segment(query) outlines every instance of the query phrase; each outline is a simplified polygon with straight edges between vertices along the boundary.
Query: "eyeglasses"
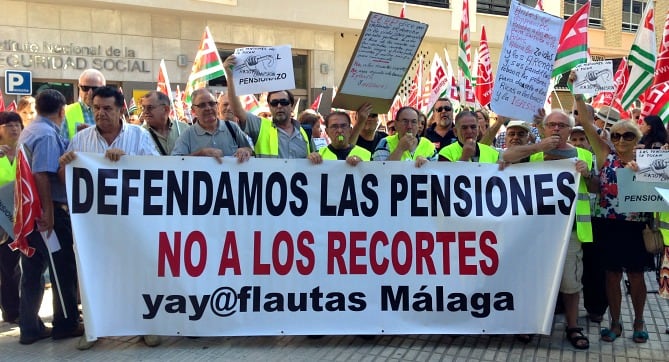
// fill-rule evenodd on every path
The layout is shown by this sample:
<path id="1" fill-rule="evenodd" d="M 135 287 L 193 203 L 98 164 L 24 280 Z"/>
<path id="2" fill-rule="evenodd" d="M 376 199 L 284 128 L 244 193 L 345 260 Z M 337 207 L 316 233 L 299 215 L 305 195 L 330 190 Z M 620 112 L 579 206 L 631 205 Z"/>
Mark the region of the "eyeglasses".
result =
<path id="1" fill-rule="evenodd" d="M 79 88 L 84 92 L 88 92 L 90 90 L 94 91 L 101 87 L 95 86 L 90 86 L 80 85 Z"/>
<path id="2" fill-rule="evenodd" d="M 610 137 L 612 141 L 618 141 L 622 138 L 626 141 L 632 141 L 636 139 L 636 135 L 632 132 L 626 132 L 622 134 L 618 133 L 611 133 Z"/>
<path id="3" fill-rule="evenodd" d="M 444 111 L 448 112 L 453 110 L 453 108 L 449 106 L 444 106 L 436 108 L 435 109 L 436 112 L 440 112 Z"/>
<path id="4" fill-rule="evenodd" d="M 210 108 L 214 108 L 217 106 L 218 102 L 212 101 L 208 102 L 203 102 L 199 104 L 194 104 L 191 106 L 202 109 L 209 107 Z"/>
<path id="5" fill-rule="evenodd" d="M 570 125 L 565 123 L 550 122 L 545 124 L 546 128 L 551 129 L 556 128 L 556 127 L 561 130 L 566 128 L 570 127 Z"/>
<path id="6" fill-rule="evenodd" d="M 350 129 L 350 125 L 348 124 L 333 124 L 328 127 L 329 128 L 333 130 L 345 130 Z"/>
<path id="7" fill-rule="evenodd" d="M 291 104 L 290 100 L 286 99 L 280 99 L 276 100 L 273 100 L 268 103 L 273 107 L 277 107 L 279 105 L 284 106 L 284 107 L 289 105 Z"/>
<path id="8" fill-rule="evenodd" d="M 141 108 L 142 112 L 147 112 L 151 113 L 152 112 L 156 109 L 158 109 L 167 105 L 162 105 L 162 104 L 156 106 L 152 105 L 142 106 Z"/>

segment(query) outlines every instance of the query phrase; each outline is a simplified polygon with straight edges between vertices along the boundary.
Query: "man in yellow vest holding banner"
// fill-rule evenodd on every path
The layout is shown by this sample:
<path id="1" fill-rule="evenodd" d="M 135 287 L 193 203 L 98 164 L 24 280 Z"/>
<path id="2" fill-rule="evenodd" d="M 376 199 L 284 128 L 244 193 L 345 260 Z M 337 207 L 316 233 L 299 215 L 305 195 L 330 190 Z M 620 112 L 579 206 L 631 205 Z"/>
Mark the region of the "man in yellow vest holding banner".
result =
<path id="1" fill-rule="evenodd" d="M 344 112 L 339 111 L 331 113 L 325 117 L 326 132 L 331 140 L 331 144 L 322 148 L 317 152 L 312 152 L 308 157 L 313 164 L 320 164 L 324 160 L 346 160 L 347 163 L 353 166 L 357 165 L 360 161 L 370 161 L 371 157 L 371 153 L 364 148 L 350 143 L 350 138 L 352 130 L 351 125 L 351 121 L 349 115 Z"/>
<path id="2" fill-rule="evenodd" d="M 458 140 L 455 142 L 443 148 L 439 152 L 439 161 L 457 162 L 458 161 L 489 163 L 497 163 L 499 156 L 499 152 L 495 149 L 487 145 L 477 142 L 478 130 L 478 122 L 476 113 L 471 111 L 462 111 L 456 116 L 454 130 Z"/>
<path id="3" fill-rule="evenodd" d="M 230 55 L 223 63 L 226 75 L 228 91 L 228 97 L 234 114 L 239 120 L 239 125 L 252 139 L 255 146 L 255 157 L 266 158 L 295 159 L 306 158 L 314 148 L 307 134 L 298 121 L 292 118 L 295 101 L 293 94 L 288 90 L 268 92 L 267 100 L 272 118 L 261 118 L 245 110 L 235 91 L 232 69 L 236 63 L 235 55 Z"/>
<path id="4" fill-rule="evenodd" d="M 543 121 L 544 137 L 540 143 L 513 147 L 505 151 L 502 156 L 504 161 L 513 163 L 529 156 L 531 162 L 536 162 L 572 158 L 579 158 L 575 165 L 577 171 L 582 175 L 579 185 L 576 203 L 576 231 L 572 233 L 567 250 L 560 288 L 563 298 L 567 326 L 565 331 L 567 340 L 577 349 L 589 349 L 589 341 L 577 324 L 579 300 L 579 294 L 582 289 L 581 279 L 583 270 L 582 258 L 583 254 L 581 243 L 589 243 L 593 241 L 592 229 L 590 221 L 590 202 L 588 188 L 598 187 L 590 182 L 593 163 L 593 156 L 590 151 L 572 146 L 568 140 L 575 123 L 574 119 L 561 110 L 555 110 L 545 116 Z"/>
<path id="5" fill-rule="evenodd" d="M 65 138 L 69 140 L 73 138 L 76 132 L 87 127 L 95 124 L 92 108 L 92 95 L 95 90 L 106 85 L 106 80 L 103 74 L 99 71 L 95 69 L 86 69 L 81 74 L 78 81 L 79 95 L 79 100 L 67 106 L 65 112 L 65 120 L 61 129 L 61 135 Z"/>
<path id="6" fill-rule="evenodd" d="M 399 109 L 396 113 L 395 119 L 396 129 L 396 133 L 385 138 L 380 141 L 372 157 L 373 161 L 415 161 L 415 164 L 418 168 L 427 162 L 436 160 L 437 152 L 433 143 L 424 137 L 417 138 L 419 112 L 415 108 L 407 106 Z"/>

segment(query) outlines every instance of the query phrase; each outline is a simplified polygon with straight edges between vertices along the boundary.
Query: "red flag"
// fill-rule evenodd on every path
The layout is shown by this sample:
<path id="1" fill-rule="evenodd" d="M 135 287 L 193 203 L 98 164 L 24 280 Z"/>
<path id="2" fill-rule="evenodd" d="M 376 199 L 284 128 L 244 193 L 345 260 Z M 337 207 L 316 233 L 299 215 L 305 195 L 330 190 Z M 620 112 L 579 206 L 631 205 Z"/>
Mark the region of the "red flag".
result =
<path id="1" fill-rule="evenodd" d="M 657 84 L 669 81 L 669 10 L 668 10 L 663 33 L 663 37 L 662 42 L 660 46 L 660 50 L 658 55 L 656 68 L 655 73 L 654 84 Z"/>
<path id="2" fill-rule="evenodd" d="M 127 113 L 128 111 L 128 107 L 127 103 L 125 99 L 125 96 L 123 99 L 124 104 L 124 108 Z M 119 91 L 122 95 L 123 93 L 123 91 L 121 86 L 119 86 Z"/>
<path id="3" fill-rule="evenodd" d="M 543 4 L 542 0 L 538 0 L 536 4 L 535 9 L 539 9 L 538 10 L 544 11 Z"/>
<path id="4" fill-rule="evenodd" d="M 402 8 L 399 15 L 400 18 L 405 18 L 406 6 L 406 0 L 403 4 Z"/>
<path id="5" fill-rule="evenodd" d="M 642 118 L 651 115 L 658 115 L 662 120 L 665 125 L 669 122 L 669 81 L 652 86 L 649 91 L 641 113 Z"/>
<path id="6" fill-rule="evenodd" d="M 0 111 L 5 111 L 5 105 L 2 92 L 0 89 Z"/>
<path id="7" fill-rule="evenodd" d="M 13 250 L 19 250 L 30 258 L 34 253 L 35 249 L 29 246 L 27 237 L 34 229 L 36 219 L 41 216 L 41 205 L 38 192 L 35 184 L 30 166 L 23 152 L 22 147 L 19 147 L 16 157 L 16 182 L 14 192 L 14 232 L 15 236 L 14 241 L 8 246 Z"/>
<path id="8" fill-rule="evenodd" d="M 388 114 L 388 120 L 394 120 L 397 111 L 404 106 L 400 96 L 396 95 L 390 108 Z"/>
<path id="9" fill-rule="evenodd" d="M 320 105 L 323 93 L 322 91 L 315 99 L 311 105 L 310 108 L 315 111 L 318 112 Z"/>
<path id="10" fill-rule="evenodd" d="M 475 90 L 476 94 L 476 98 L 479 104 L 483 107 L 490 105 L 494 79 L 493 79 L 491 59 L 487 41 L 487 37 L 484 25 L 481 32 L 481 38 L 479 48 L 479 57 L 477 73 L 477 82 Z"/>
<path id="11" fill-rule="evenodd" d="M 245 111 L 250 112 L 255 114 L 259 108 L 259 104 L 258 101 L 253 94 L 247 94 L 249 95 L 239 96 L 240 100 L 245 109 Z"/>
<path id="12" fill-rule="evenodd" d="M 17 105 L 15 101 L 16 100 L 12 100 L 12 101 L 8 107 L 6 109 L 7 111 L 16 112 L 17 110 Z"/>

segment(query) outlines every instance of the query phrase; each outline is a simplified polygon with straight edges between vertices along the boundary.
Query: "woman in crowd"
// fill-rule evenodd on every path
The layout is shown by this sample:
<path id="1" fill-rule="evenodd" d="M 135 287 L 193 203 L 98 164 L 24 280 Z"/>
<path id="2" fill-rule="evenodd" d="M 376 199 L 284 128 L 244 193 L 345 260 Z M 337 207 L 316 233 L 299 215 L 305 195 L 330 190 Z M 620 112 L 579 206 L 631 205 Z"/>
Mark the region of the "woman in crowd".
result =
<path id="1" fill-rule="evenodd" d="M 35 98 L 31 96 L 23 96 L 19 101 L 17 108 L 17 112 L 20 116 L 23 122 L 23 126 L 27 126 L 29 124 L 35 119 L 36 115 L 35 102 Z"/>
<path id="2" fill-rule="evenodd" d="M 644 213 L 619 211 L 618 188 L 616 170 L 625 167 L 633 168 L 637 165 L 634 159 L 636 146 L 643 134 L 635 123 L 626 121 L 616 122 L 610 129 L 611 146 L 598 135 L 593 118 L 583 116 L 580 120 L 596 157 L 599 166 L 600 190 L 599 202 L 595 205 L 595 215 L 592 219 L 594 242 L 601 245 L 603 265 L 606 272 L 606 291 L 611 319 L 610 326 L 601 330 L 602 341 L 612 342 L 624 333 L 621 318 L 621 302 L 622 296 L 621 287 L 622 273 L 626 272 L 629 282 L 634 315 L 632 340 L 637 343 L 645 343 L 648 339 L 648 335 L 643 317 L 647 292 L 643 274 L 645 269 L 652 266 L 652 255 L 646 252 L 643 241 L 642 232 L 645 225 Z M 582 95 L 574 95 L 579 114 L 589 115 Z M 571 72 L 570 81 L 576 81 L 575 73 Z"/>
<path id="3" fill-rule="evenodd" d="M 656 115 L 649 115 L 644 118 L 640 126 L 643 136 L 638 144 L 642 145 L 646 149 L 660 149 L 663 145 L 667 143 L 667 132 L 661 119 L 661 118 Z"/>
<path id="4" fill-rule="evenodd" d="M 10 323 L 16 323 L 19 313 L 19 290 L 20 270 L 18 265 L 19 257 L 18 252 L 13 252 L 7 245 L 13 241 L 5 231 L 0 228 L 1 237 L 0 254 L 0 307 L 2 311 L 3 320 Z M 14 180 L 16 173 L 16 163 L 15 159 L 17 143 L 23 126 L 21 117 L 18 113 L 12 112 L 0 112 L 0 188 Z"/>

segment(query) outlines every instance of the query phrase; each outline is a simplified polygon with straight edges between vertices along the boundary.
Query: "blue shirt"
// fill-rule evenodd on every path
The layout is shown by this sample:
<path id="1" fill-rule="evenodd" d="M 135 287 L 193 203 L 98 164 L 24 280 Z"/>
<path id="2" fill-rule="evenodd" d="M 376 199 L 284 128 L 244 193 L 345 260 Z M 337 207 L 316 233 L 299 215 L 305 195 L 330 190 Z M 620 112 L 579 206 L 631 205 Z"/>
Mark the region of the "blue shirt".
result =
<path id="1" fill-rule="evenodd" d="M 66 189 L 64 183 L 58 178 L 57 173 L 59 166 L 59 157 L 66 151 L 67 145 L 67 141 L 61 136 L 59 127 L 50 120 L 41 116 L 39 116 L 22 131 L 18 142 L 23 145 L 33 173 L 47 172 L 51 188 L 51 194 L 53 202 L 67 203 Z"/>

